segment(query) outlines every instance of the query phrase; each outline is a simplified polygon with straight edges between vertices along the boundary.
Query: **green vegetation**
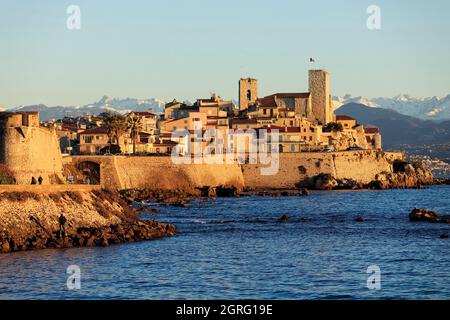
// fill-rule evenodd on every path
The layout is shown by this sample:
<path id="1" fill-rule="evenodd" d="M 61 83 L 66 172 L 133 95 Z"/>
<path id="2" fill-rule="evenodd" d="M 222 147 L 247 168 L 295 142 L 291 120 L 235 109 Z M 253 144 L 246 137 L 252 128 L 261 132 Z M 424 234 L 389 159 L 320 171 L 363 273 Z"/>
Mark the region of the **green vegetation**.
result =
<path id="1" fill-rule="evenodd" d="M 323 132 L 341 132 L 343 131 L 343 127 L 341 123 L 334 122 L 330 122 L 325 126 L 323 128 Z"/>

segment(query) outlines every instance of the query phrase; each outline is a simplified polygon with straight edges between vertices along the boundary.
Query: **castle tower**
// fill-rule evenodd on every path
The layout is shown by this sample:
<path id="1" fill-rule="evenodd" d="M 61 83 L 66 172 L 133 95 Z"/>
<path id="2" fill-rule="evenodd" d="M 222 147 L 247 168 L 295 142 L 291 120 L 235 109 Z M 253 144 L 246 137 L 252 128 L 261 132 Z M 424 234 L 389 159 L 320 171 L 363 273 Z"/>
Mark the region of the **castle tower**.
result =
<path id="1" fill-rule="evenodd" d="M 312 109 L 314 115 L 316 119 L 324 125 L 330 122 L 334 122 L 334 115 L 332 101 L 330 94 L 329 75 L 328 71 L 322 70 L 309 70 L 309 91 L 311 95 Z"/>
<path id="2" fill-rule="evenodd" d="M 248 106 L 255 103 L 257 99 L 258 95 L 258 81 L 255 79 L 249 78 L 243 79 L 241 78 L 239 82 L 239 110 L 245 110 L 249 107 Z"/>

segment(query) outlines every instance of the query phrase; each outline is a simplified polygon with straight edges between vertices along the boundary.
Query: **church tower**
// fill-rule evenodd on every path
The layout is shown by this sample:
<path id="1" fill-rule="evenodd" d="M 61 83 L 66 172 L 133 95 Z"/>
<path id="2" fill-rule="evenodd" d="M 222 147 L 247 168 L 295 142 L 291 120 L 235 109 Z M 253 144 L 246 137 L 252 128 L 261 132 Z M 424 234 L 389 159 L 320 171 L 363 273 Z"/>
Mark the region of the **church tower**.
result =
<path id="1" fill-rule="evenodd" d="M 253 104 L 256 102 L 258 95 L 258 81 L 255 79 L 249 78 L 243 79 L 241 78 L 239 82 L 239 109 L 240 111 L 248 109 L 248 106 Z"/>
<path id="2" fill-rule="evenodd" d="M 309 70 L 309 91 L 311 95 L 312 109 L 314 115 L 317 121 L 321 122 L 323 126 L 330 122 L 334 122 L 335 120 L 333 109 L 332 99 L 330 93 L 330 84 L 329 73 L 324 70 Z"/>

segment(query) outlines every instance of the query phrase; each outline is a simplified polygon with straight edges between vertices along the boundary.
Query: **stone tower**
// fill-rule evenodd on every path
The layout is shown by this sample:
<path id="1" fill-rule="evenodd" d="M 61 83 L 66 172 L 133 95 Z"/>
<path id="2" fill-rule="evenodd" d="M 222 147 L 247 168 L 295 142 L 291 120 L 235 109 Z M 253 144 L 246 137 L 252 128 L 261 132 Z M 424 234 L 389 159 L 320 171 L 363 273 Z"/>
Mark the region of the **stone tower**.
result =
<path id="1" fill-rule="evenodd" d="M 249 78 L 245 78 L 247 79 L 240 79 L 239 84 L 239 110 L 245 110 L 249 107 L 248 106 L 255 103 L 257 99 L 258 95 L 258 81 L 255 79 Z"/>
<path id="2" fill-rule="evenodd" d="M 316 120 L 320 122 L 324 125 L 328 124 L 327 123 L 335 121 L 331 96 L 330 97 L 329 73 L 324 70 L 309 70 L 309 91 L 311 95 L 312 109 Z"/>

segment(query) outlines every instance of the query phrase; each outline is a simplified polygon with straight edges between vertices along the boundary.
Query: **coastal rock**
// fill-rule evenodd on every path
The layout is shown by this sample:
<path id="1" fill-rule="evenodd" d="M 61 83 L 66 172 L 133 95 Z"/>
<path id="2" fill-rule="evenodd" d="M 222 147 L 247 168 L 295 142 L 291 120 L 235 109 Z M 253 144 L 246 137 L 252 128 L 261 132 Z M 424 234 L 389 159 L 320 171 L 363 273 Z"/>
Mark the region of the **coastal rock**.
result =
<path id="1" fill-rule="evenodd" d="M 381 172 L 375 176 L 375 180 L 370 183 L 366 186 L 371 189 L 380 189 L 378 190 L 393 188 L 421 188 L 424 186 L 429 185 L 434 183 L 432 172 L 427 167 L 423 162 L 419 162 L 410 163 L 398 160 L 393 162 L 393 172 Z"/>
<path id="2" fill-rule="evenodd" d="M 289 219 L 289 215 L 287 214 L 283 214 L 281 218 L 278 219 L 278 221 L 282 222 L 290 220 Z"/>
<path id="3" fill-rule="evenodd" d="M 434 222 L 438 222 L 438 213 L 435 212 L 427 209 L 421 208 L 414 208 L 409 215 L 409 220 L 412 221 L 423 221 Z"/>
<path id="4" fill-rule="evenodd" d="M 301 188 L 300 192 L 301 194 L 301 195 L 305 196 L 309 196 L 309 191 L 305 188 Z"/>
<path id="5" fill-rule="evenodd" d="M 226 186 L 218 186 L 217 188 L 216 186 L 216 191 L 217 197 L 236 197 L 239 195 L 238 190 L 235 186 L 228 187 Z"/>
<path id="6" fill-rule="evenodd" d="M 338 183 L 334 177 L 333 178 L 331 174 L 320 174 L 316 176 L 315 176 L 313 180 L 313 184 L 315 189 L 318 190 L 332 190 L 339 185 L 338 184 Z"/>
<path id="7" fill-rule="evenodd" d="M 367 220 L 361 217 L 358 217 L 353 220 L 356 222 L 364 222 Z"/>
<path id="8" fill-rule="evenodd" d="M 137 212 L 123 201 L 116 192 L 104 191 L 80 192 L 76 194 L 72 192 L 44 193 L 37 195 L 31 192 L 25 193 L 2 193 L 0 199 L 0 230 L 8 230 L 8 234 L 0 232 L 0 253 L 17 251 L 50 248 L 57 248 L 103 246 L 109 246 L 110 244 L 148 240 L 172 236 L 176 233 L 176 227 L 152 220 L 140 220 L 137 216 Z M 62 233 L 59 219 L 62 212 L 67 220 Z"/>
<path id="9" fill-rule="evenodd" d="M 0 244 L 0 253 L 9 253 L 10 251 L 10 245 L 8 241 L 7 240 L 3 240 Z"/>

